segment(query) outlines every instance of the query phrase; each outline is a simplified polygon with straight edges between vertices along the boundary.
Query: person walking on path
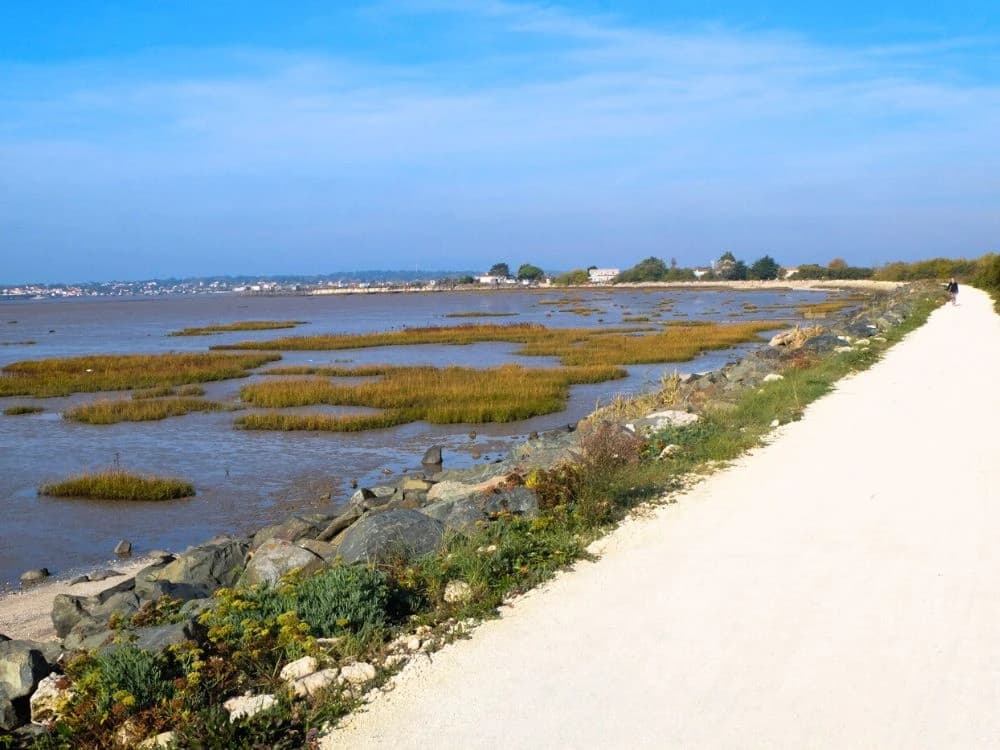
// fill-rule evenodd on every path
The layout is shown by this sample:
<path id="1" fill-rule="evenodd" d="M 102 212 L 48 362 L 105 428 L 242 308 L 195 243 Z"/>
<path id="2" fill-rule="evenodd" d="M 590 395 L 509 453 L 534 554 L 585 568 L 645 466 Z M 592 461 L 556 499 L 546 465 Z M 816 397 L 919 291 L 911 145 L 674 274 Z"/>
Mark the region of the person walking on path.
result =
<path id="1" fill-rule="evenodd" d="M 952 277 L 947 285 L 947 290 L 949 294 L 951 302 L 953 305 L 957 304 L 958 285 L 954 277 Z"/>

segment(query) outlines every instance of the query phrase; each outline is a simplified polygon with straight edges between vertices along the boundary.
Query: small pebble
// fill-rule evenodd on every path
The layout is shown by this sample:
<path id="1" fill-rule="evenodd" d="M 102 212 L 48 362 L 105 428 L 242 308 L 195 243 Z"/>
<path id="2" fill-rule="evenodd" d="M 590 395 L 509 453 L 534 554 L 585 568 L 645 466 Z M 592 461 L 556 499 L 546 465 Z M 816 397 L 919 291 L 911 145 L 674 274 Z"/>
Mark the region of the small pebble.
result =
<path id="1" fill-rule="evenodd" d="M 114 548 L 114 554 L 118 556 L 129 556 L 132 552 L 132 544 L 127 540 L 122 539 Z"/>

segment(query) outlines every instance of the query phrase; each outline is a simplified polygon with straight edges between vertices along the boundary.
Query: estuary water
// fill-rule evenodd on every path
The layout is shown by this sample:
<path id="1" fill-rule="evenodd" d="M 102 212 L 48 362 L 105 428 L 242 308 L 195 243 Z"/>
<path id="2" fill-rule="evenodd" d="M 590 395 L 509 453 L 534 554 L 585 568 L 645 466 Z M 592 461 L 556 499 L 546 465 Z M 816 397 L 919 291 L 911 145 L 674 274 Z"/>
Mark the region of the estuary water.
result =
<path id="1" fill-rule="evenodd" d="M 0 592 L 14 588 L 20 571 L 45 565 L 56 575 L 67 575 L 108 560 L 119 539 L 130 539 L 138 556 L 154 549 L 176 550 L 222 533 L 237 533 L 279 521 L 294 512 L 334 512 L 349 498 L 351 480 L 370 486 L 418 468 L 423 451 L 435 444 L 444 446 L 446 469 L 497 458 L 531 431 L 541 431 L 573 423 L 616 395 L 655 388 L 664 372 L 699 372 L 719 368 L 757 343 L 709 353 L 687 363 L 632 366 L 626 380 L 574 387 L 566 411 L 509 424 L 465 425 L 411 424 L 389 429 L 349 434 L 233 430 L 234 412 L 199 413 L 155 422 L 94 426 L 64 420 L 60 414 L 69 406 L 114 394 L 84 394 L 52 399 L 0 398 L 0 411 L 16 403 L 43 406 L 42 414 L 0 417 Z M 265 297 L 226 294 L 127 298 L 89 298 L 0 302 L 0 366 L 23 360 L 91 354 L 202 351 L 215 344 L 290 335 L 383 331 L 405 327 L 483 322 L 535 322 L 554 327 L 657 325 L 670 320 L 775 320 L 775 330 L 798 318 L 795 305 L 823 300 L 827 292 L 797 290 L 610 290 L 454 292 Z M 139 472 L 181 476 L 193 482 L 199 493 L 192 499 L 161 503 L 116 503 L 37 496 L 37 487 L 46 482 L 116 465 Z M 464 346 L 413 346 L 327 352 L 285 352 L 281 364 L 417 364 L 485 367 L 514 362 L 536 367 L 557 366 L 555 359 L 517 356 L 515 345 L 490 343 Z M 307 320 L 294 330 L 229 333 L 202 337 L 169 337 L 180 328 L 246 320 Z M 247 378 L 206 384 L 207 398 L 233 401 Z M 511 314 L 506 317 L 449 317 L 472 312 Z"/>

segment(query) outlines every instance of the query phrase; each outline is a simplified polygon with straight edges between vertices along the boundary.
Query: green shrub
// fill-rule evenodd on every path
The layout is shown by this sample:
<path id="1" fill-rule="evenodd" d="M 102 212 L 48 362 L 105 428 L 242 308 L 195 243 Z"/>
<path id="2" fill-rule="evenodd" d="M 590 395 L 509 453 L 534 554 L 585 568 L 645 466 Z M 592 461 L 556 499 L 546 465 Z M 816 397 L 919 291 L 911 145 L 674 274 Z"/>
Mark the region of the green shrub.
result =
<path id="1" fill-rule="evenodd" d="M 380 571 L 360 566 L 339 565 L 317 575 L 306 578 L 298 586 L 295 598 L 294 609 L 301 619 L 310 626 L 313 636 L 330 637 L 347 632 L 359 633 L 368 630 L 385 627 L 389 593 L 386 575 Z"/>
<path id="2" fill-rule="evenodd" d="M 163 658 L 130 645 L 121 645 L 95 658 L 94 668 L 97 676 L 95 703 L 100 712 L 110 711 L 117 703 L 130 713 L 142 710 L 170 697 L 173 691 L 172 683 L 165 674 Z"/>

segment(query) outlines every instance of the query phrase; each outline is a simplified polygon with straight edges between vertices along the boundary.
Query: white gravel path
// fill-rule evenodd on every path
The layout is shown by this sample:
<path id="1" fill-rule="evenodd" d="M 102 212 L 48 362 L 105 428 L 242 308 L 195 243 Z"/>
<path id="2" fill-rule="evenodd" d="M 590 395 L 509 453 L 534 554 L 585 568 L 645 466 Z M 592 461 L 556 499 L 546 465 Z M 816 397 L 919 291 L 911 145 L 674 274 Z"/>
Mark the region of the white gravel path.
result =
<path id="1" fill-rule="evenodd" d="M 873 368 L 849 380 L 809 409 L 803 421 L 781 428 L 773 443 L 709 479 L 673 505 L 625 525 L 608 538 L 600 562 L 580 565 L 479 629 L 471 640 L 450 647 L 396 678 L 396 686 L 323 742 L 328 748 L 1000 748 L 1000 322 L 985 295 L 965 287 L 958 306 L 942 308 Z"/>

